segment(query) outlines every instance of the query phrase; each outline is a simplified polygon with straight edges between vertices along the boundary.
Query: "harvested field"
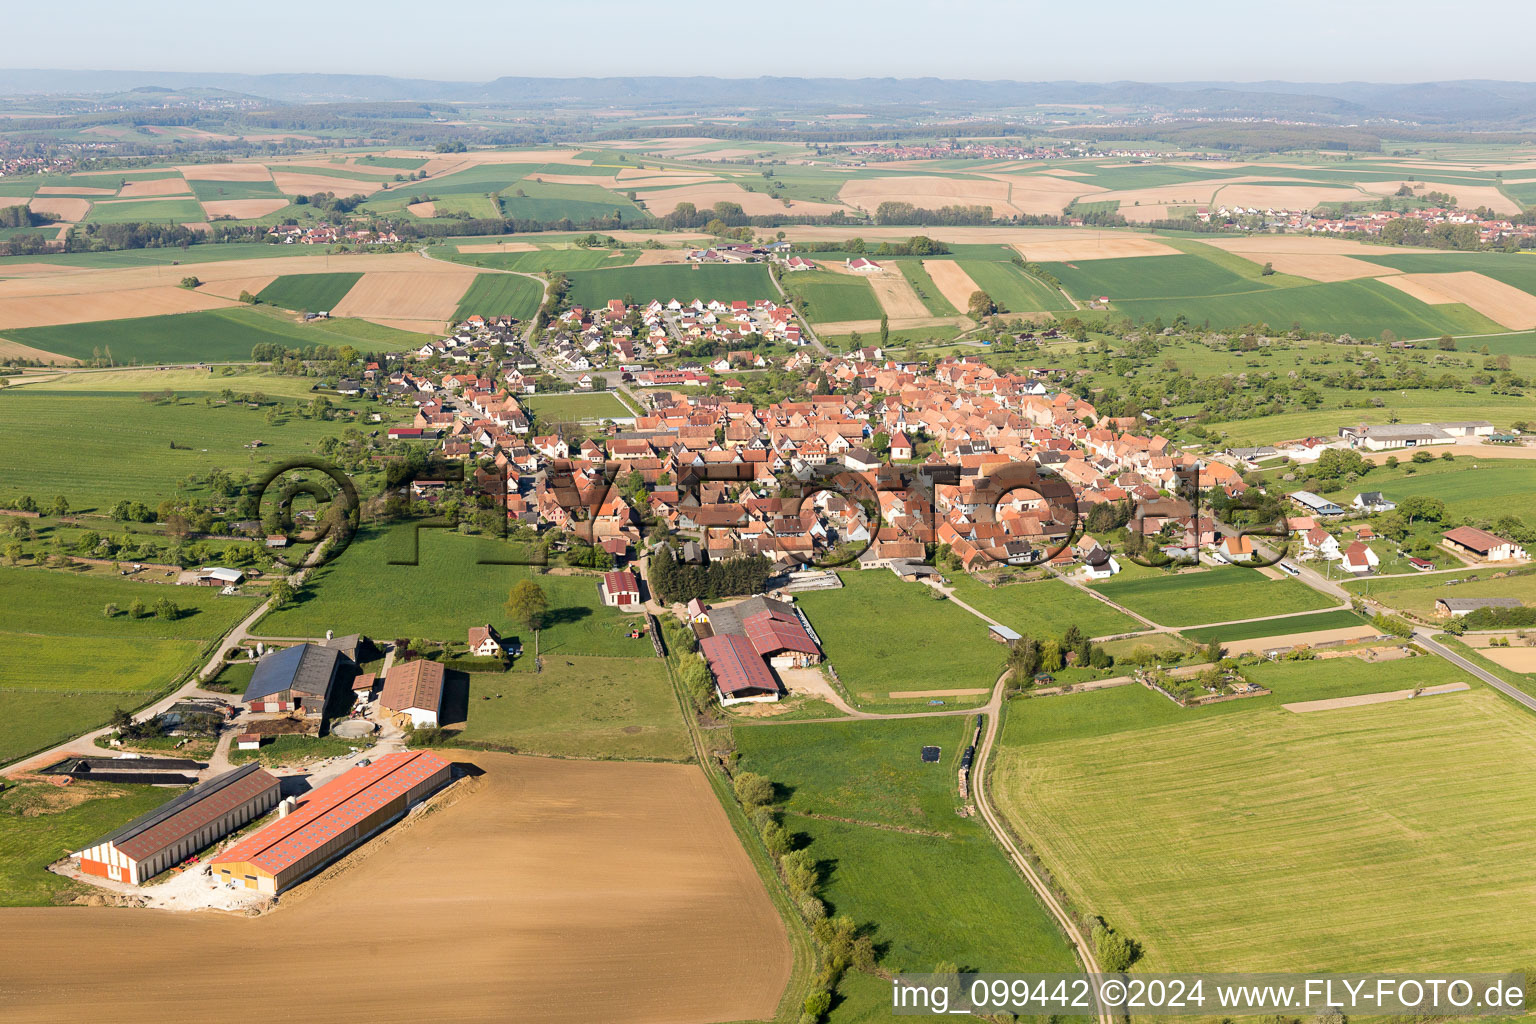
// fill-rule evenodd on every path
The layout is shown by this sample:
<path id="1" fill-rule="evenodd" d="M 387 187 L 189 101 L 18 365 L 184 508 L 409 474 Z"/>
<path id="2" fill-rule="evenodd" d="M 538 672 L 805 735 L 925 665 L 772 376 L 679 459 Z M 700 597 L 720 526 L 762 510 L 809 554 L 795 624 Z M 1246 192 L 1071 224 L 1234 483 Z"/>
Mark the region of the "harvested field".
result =
<path id="1" fill-rule="evenodd" d="M 1323 203 L 1359 201 L 1364 198 L 1356 188 L 1321 185 L 1272 185 L 1239 183 L 1220 186 L 1214 194 L 1213 202 L 1227 205 L 1238 204 L 1246 207 L 1288 209 L 1311 209 Z"/>
<path id="2" fill-rule="evenodd" d="M 1101 186 L 1039 174 L 1017 175 L 988 175 L 1008 184 L 1007 202 L 1021 214 L 1055 215 L 1060 213 L 1075 199 L 1081 198 L 1091 202 L 1095 199 L 1095 194 L 1106 190 Z"/>
<path id="3" fill-rule="evenodd" d="M 859 274 L 848 269 L 842 264 L 833 261 L 823 264 L 824 269 L 831 272 L 857 278 L 866 281 L 883 311 L 893 323 L 902 320 L 927 319 L 932 315 L 913 289 L 910 282 L 893 266 L 888 264 L 883 272 L 872 274 Z M 659 262 L 683 262 L 681 251 L 671 254 L 678 258 Z"/>
<path id="4" fill-rule="evenodd" d="M 1414 689 L 1401 690 L 1310 701 L 1281 704 L 1282 709 L 1297 714 L 1373 705 L 1415 698 Z M 1422 688 L 1418 696 L 1430 696 L 1469 690 L 1467 683 L 1451 683 Z"/>
<path id="5" fill-rule="evenodd" d="M 1527 460 L 1536 459 L 1536 447 L 1517 445 L 1497 445 L 1459 444 L 1435 445 L 1432 450 L 1438 455 L 1448 452 L 1458 457 L 1465 456 L 1490 460 Z M 1401 458 L 1402 451 L 1382 451 L 1371 453 L 1361 453 L 1366 460 L 1378 464 L 1383 463 L 1387 458 L 1395 455 Z"/>
<path id="6" fill-rule="evenodd" d="M 442 322 L 453 316 L 461 298 L 475 277 L 473 272 L 461 271 L 457 273 L 437 273 L 433 274 L 368 272 L 331 311 L 336 316 L 380 317 L 396 321 L 410 320 Z"/>
<path id="7" fill-rule="evenodd" d="M 1308 253 L 1243 251 L 1238 254 L 1261 267 L 1270 262 L 1276 272 L 1298 276 L 1321 282 L 1332 282 L 1393 275 L 1399 271 L 1350 256 L 1319 253 Z"/>
<path id="8" fill-rule="evenodd" d="M 430 218 L 436 215 L 436 206 L 435 202 L 429 201 L 416 203 L 408 204 L 406 208 L 408 212 L 415 216 L 423 218 Z"/>
<path id="9" fill-rule="evenodd" d="M 1527 330 L 1536 327 L 1536 297 L 1513 286 L 1472 271 L 1440 274 L 1402 274 L 1383 278 L 1384 282 L 1427 304 L 1461 303 L 1467 305 L 1500 324 L 1513 330 Z"/>
<path id="10" fill-rule="evenodd" d="M 184 166 L 178 168 L 187 180 L 252 182 L 272 180 L 272 176 L 266 165 L 254 163 L 231 163 Z"/>
<path id="11" fill-rule="evenodd" d="M 201 204 L 208 217 L 229 216 L 239 220 L 260 218 L 287 207 L 289 203 L 286 198 L 278 199 L 253 199 L 208 201 Z"/>
<path id="12" fill-rule="evenodd" d="M 871 213 L 883 202 L 904 202 L 923 209 L 936 210 L 945 206 L 989 206 L 995 216 L 1009 216 L 1019 212 L 1008 200 L 1009 185 L 1004 181 L 937 177 L 897 176 L 881 178 L 866 178 L 850 180 L 839 190 L 838 197 L 849 205 Z"/>
<path id="13" fill-rule="evenodd" d="M 48 364 L 76 364 L 79 360 L 0 338 L 0 359 L 25 359 L 34 360 Z"/>
<path id="14" fill-rule="evenodd" d="M 968 310 L 970 297 L 978 289 L 974 281 L 955 260 L 925 260 L 922 265 L 942 294 L 957 310 Z"/>
<path id="15" fill-rule="evenodd" d="M 1512 648 L 1488 648 L 1478 651 L 1482 656 L 1508 670 L 1520 673 L 1536 673 L 1536 648 Z"/>
<path id="16" fill-rule="evenodd" d="M 267 274 L 227 279 L 202 284 L 199 288 L 199 292 L 237 300 L 242 292 L 248 292 L 252 295 L 258 295 L 276 279 L 277 275 Z"/>
<path id="17" fill-rule="evenodd" d="M 21 947 L 105 940 L 137 949 L 134 962 L 7 958 L 0 971 L 9 1021 L 55 1021 L 65 989 L 71 1012 L 131 1024 L 167 1020 L 160 989 L 176 986 L 176 1020 L 218 1017 L 229 1004 L 228 979 L 218 972 L 187 972 L 189 961 L 235 963 L 257 947 L 283 959 L 308 956 L 316 947 L 361 949 L 369 969 L 341 973 L 321 986 L 275 986 L 262 994 L 263 1016 L 273 1019 L 367 1019 L 406 1024 L 440 1012 L 445 978 L 451 981 L 455 1021 L 506 1021 L 509 1006 L 523 1007 L 516 1017 L 547 1022 L 618 1020 L 651 1024 L 772 1019 L 792 964 L 783 926 L 702 773 L 694 766 L 547 760 L 494 754 L 469 756 L 487 774 L 456 783 L 442 807 L 383 833 L 346 861 L 284 896 L 280 909 L 255 918 L 92 908 L 0 910 L 0 927 Z M 720 957 L 721 949 L 751 949 L 751 957 Z"/>
<path id="18" fill-rule="evenodd" d="M 967 317 L 929 317 L 898 320 L 892 318 L 887 325 L 892 331 L 933 327 L 947 327 L 952 326 L 968 329 L 976 325 Z M 832 336 L 858 332 L 862 334 L 879 331 L 880 324 L 879 320 L 855 320 L 826 322 L 814 324 L 818 335 Z"/>
<path id="19" fill-rule="evenodd" d="M 0 208 L 15 206 L 27 205 L 30 201 L 30 197 L 26 196 L 0 196 Z"/>
<path id="20" fill-rule="evenodd" d="M 1036 262 L 1071 262 L 1088 260 L 1175 254 L 1176 250 L 1153 237 L 1133 234 L 1080 230 L 1063 237 L 1013 242 L 1014 247 L 1028 260 Z"/>
<path id="21" fill-rule="evenodd" d="M 86 199 L 51 196 L 40 196 L 32 199 L 29 204 L 29 209 L 34 213 L 45 214 L 62 221 L 76 222 L 84 218 L 91 208 L 91 201 Z"/>
<path id="22" fill-rule="evenodd" d="M 643 266 L 687 263 L 686 254 L 683 250 L 674 250 L 663 249 L 659 250 L 643 250 L 630 266 Z"/>
<path id="23" fill-rule="evenodd" d="M 190 194 L 190 187 L 184 179 L 173 177 L 161 179 L 152 179 L 130 182 L 124 186 L 118 194 L 119 198 L 148 198 L 186 195 Z"/>
<path id="24" fill-rule="evenodd" d="M 1228 642 L 1223 642 L 1222 646 L 1229 656 L 1235 657 L 1247 653 L 1254 653 L 1276 648 L 1300 645 L 1314 646 L 1319 644 L 1361 639 L 1377 636 L 1380 631 L 1372 626 L 1361 625 L 1328 630 L 1286 634 Z"/>
<path id="25" fill-rule="evenodd" d="M 278 170 L 273 172 L 272 180 L 279 190 L 289 195 L 304 194 L 308 195 L 323 192 L 332 192 L 340 196 L 356 194 L 369 195 L 383 188 L 383 183 L 376 181 Z"/>
<path id="26" fill-rule="evenodd" d="M 73 196 L 113 196 L 117 195 L 117 190 L 88 187 L 62 186 L 42 186 L 37 189 L 35 195 L 40 196 L 68 195 Z"/>
<path id="27" fill-rule="evenodd" d="M 671 212 L 679 204 L 685 202 L 693 203 L 698 209 L 707 209 L 722 201 L 740 204 L 748 216 L 783 214 L 823 215 L 846 209 L 843 205 L 797 200 L 783 201 L 762 193 L 749 192 L 734 183 L 719 182 L 693 185 L 648 192 L 637 192 L 637 202 L 653 214 L 661 216 Z"/>
<path id="28" fill-rule="evenodd" d="M 220 297 L 174 286 L 162 286 L 120 291 L 96 292 L 85 296 L 70 293 L 9 298 L 0 296 L 0 330 L 153 316 L 227 307 L 235 303 Z"/>
<path id="29" fill-rule="evenodd" d="M 1413 182 L 1401 181 L 1376 181 L 1355 183 L 1357 188 L 1376 195 L 1392 196 L 1405 184 L 1416 196 L 1431 191 L 1445 192 L 1455 197 L 1460 208 L 1473 209 L 1485 206 L 1500 215 L 1518 215 L 1522 208 L 1493 185 L 1471 185 L 1460 182 L 1454 183 L 1418 180 Z"/>
<path id="30" fill-rule="evenodd" d="M 474 253 L 513 252 L 524 252 L 537 251 L 537 247 L 531 244 L 523 242 L 504 242 L 502 243 L 486 243 L 460 244 L 456 247 L 458 252 L 467 254 Z"/>

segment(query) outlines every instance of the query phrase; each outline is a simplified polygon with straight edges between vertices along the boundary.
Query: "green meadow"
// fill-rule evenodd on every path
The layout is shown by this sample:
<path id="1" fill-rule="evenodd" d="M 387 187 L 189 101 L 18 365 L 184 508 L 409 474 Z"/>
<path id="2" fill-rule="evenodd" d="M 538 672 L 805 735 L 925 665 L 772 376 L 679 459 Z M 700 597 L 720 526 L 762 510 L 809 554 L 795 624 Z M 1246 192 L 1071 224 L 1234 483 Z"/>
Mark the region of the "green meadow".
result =
<path id="1" fill-rule="evenodd" d="M 1062 311 L 1072 308 L 1070 302 L 1059 292 L 1009 263 L 990 261 L 962 260 L 960 264 L 973 281 L 1007 312 Z"/>
<path id="2" fill-rule="evenodd" d="M 1536 942 L 1536 925 L 1522 907 L 1532 886 L 1524 867 L 1535 849 L 1536 809 L 1520 796 L 1536 783 L 1536 721 L 1485 689 L 1375 705 L 1295 714 L 1278 707 L 1279 700 L 1385 691 L 1458 680 L 1454 667 L 1428 656 L 1389 664 L 1329 662 L 1331 681 L 1305 663 L 1259 667 L 1254 680 L 1276 688 L 1276 696 L 1186 710 L 1138 686 L 1015 703 L 1009 710 L 991 791 L 1016 830 L 1033 847 L 1082 913 L 1100 915 L 1144 947 L 1138 971 L 1336 970 L 1449 969 L 1465 963 L 1518 962 Z"/>
<path id="3" fill-rule="evenodd" d="M 162 222 L 188 223 L 206 221 L 207 215 L 197 200 L 170 198 L 144 200 L 111 200 L 95 201 L 85 219 L 87 222 L 100 223 Z"/>
<path id="4" fill-rule="evenodd" d="M 1096 591 L 1161 625 L 1180 626 L 1239 620 L 1326 608 L 1336 602 L 1294 579 L 1273 580 L 1250 568 L 1227 566 L 1199 572 L 1154 575 L 1125 580 L 1115 580 L 1093 585 Z"/>
<path id="5" fill-rule="evenodd" d="M 471 626 L 491 624 L 505 637 L 520 638 L 531 656 L 534 638 L 505 615 L 503 605 L 513 584 L 531 578 L 545 591 L 549 610 L 539 643 L 545 658 L 575 655 L 635 657 L 650 652 L 649 640 L 631 640 L 625 634 L 644 619 L 602 606 L 595 575 L 539 575 L 526 565 L 498 564 L 524 556 L 523 546 L 506 541 L 461 536 L 448 531 L 405 524 L 363 530 L 349 548 L 310 576 L 293 605 L 265 615 L 252 630 L 261 635 L 282 636 L 361 632 L 377 638 L 410 638 L 462 642 Z"/>
<path id="6" fill-rule="evenodd" d="M 683 264 L 630 267 L 607 270 L 575 271 L 567 275 L 572 285 L 567 299 L 570 304 L 593 308 L 606 304 L 610 299 L 630 296 L 638 303 L 676 298 L 685 302 L 696 298 L 721 301 L 777 299 L 779 295 L 768 275 L 766 268 L 760 264 L 724 265 Z"/>
<path id="7" fill-rule="evenodd" d="M 762 774 L 780 787 L 784 827 L 818 860 L 823 876 L 821 895 L 833 915 L 849 915 L 859 927 L 871 930 L 883 970 L 927 971 L 947 960 L 965 969 L 1007 971 L 1070 971 L 1075 961 L 1054 922 L 979 820 L 957 816 L 956 777 L 960 756 L 975 730 L 972 716 L 927 719 L 736 727 L 733 731 L 742 769 Z M 942 748 L 939 762 L 923 763 L 919 750 L 927 744 Z"/>
<path id="8" fill-rule="evenodd" d="M 210 362 L 249 360 L 256 344 L 275 343 L 293 347 L 352 344 L 394 351 L 418 347 L 421 335 L 359 321 L 340 319 L 307 324 L 295 322 L 291 317 L 244 307 L 118 320 L 6 330 L 3 337 L 32 347 L 83 360 L 110 357 L 115 364 Z"/>
<path id="9" fill-rule="evenodd" d="M 362 273 L 318 273 L 280 276 L 258 294 L 259 301 L 287 309 L 305 312 L 328 311 L 340 301 L 362 277 Z"/>
<path id="10" fill-rule="evenodd" d="M 535 279 L 514 274 L 501 274 L 487 273 L 476 276 L 461 300 L 454 317 L 458 321 L 471 315 L 494 316 L 513 316 L 520 320 L 532 319 L 542 301 L 543 285 Z"/>
<path id="11" fill-rule="evenodd" d="M 809 270 L 786 275 L 783 284 L 787 291 L 797 299 L 797 308 L 810 322 L 817 323 L 880 319 L 883 311 L 867 280 L 861 277 L 821 270 Z"/>

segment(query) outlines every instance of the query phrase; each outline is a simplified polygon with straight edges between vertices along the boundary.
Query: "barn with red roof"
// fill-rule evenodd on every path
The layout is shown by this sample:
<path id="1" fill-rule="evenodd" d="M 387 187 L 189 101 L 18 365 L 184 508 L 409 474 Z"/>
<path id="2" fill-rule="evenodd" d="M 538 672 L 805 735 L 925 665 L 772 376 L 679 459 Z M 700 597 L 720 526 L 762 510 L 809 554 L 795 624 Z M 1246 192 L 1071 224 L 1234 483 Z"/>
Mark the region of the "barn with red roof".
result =
<path id="1" fill-rule="evenodd" d="M 451 764 L 433 752 L 420 750 L 384 755 L 351 770 L 305 795 L 292 811 L 229 848 L 214 858 L 210 868 L 216 880 L 236 882 L 248 888 L 272 895 L 284 891 L 387 826 L 450 780 Z"/>

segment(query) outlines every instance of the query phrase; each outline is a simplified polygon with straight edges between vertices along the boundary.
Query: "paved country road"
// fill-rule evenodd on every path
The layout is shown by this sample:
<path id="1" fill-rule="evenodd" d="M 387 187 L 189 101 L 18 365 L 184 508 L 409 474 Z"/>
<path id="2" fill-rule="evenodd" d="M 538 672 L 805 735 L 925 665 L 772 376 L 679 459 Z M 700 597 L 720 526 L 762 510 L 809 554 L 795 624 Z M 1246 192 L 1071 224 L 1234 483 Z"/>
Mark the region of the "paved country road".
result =
<path id="1" fill-rule="evenodd" d="M 1434 640 L 1431 631 L 1416 628 L 1412 638 L 1427 650 L 1447 660 L 1532 711 L 1536 711 L 1536 699 L 1490 672 L 1482 668 L 1452 649 Z"/>

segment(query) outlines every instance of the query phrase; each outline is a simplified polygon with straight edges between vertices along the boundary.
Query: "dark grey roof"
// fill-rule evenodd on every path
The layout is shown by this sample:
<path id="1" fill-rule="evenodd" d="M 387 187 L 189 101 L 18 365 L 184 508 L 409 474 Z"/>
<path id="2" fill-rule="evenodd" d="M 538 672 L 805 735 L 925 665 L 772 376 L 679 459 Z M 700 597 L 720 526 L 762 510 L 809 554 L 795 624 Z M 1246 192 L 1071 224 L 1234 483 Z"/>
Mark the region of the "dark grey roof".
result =
<path id="1" fill-rule="evenodd" d="M 342 656 L 341 651 L 309 643 L 304 643 L 266 655 L 258 663 L 242 699 L 248 702 L 289 690 L 318 698 L 327 696 L 336 675 Z"/>
<path id="2" fill-rule="evenodd" d="M 798 618 L 794 607 L 790 604 L 761 596 L 754 596 L 736 604 L 726 607 L 712 606 L 708 611 L 710 625 L 714 635 L 746 635 L 744 621 L 764 611 L 771 611 L 790 618 Z"/>
<path id="3" fill-rule="evenodd" d="M 1509 598 L 1489 597 L 1491 598 L 1439 598 L 1438 602 L 1443 604 L 1449 609 L 1454 611 L 1465 610 L 1475 610 L 1483 608 L 1518 608 L 1523 606 L 1521 600 L 1514 598 Z"/>
<path id="4" fill-rule="evenodd" d="M 106 836 L 84 845 L 81 850 L 111 842 L 118 845 L 168 819 L 187 807 L 199 802 L 206 798 L 262 769 L 260 762 L 252 761 L 241 767 L 193 786 L 159 807 L 130 821 Z"/>

